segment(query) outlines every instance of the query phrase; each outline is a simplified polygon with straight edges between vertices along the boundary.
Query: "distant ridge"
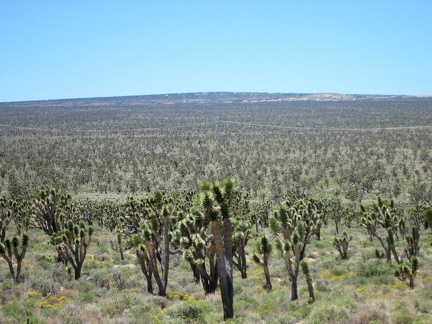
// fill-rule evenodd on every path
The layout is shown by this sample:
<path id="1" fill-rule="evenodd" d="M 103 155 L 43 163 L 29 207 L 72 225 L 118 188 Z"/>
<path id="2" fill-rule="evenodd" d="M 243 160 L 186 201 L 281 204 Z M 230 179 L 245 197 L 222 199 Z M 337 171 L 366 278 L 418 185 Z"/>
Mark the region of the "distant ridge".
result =
<path id="1" fill-rule="evenodd" d="M 0 105 L 18 105 L 23 106 L 27 105 L 36 106 L 44 106 L 71 105 L 75 106 L 91 104 L 94 105 L 108 105 L 126 103 L 129 105 L 140 104 L 146 102 L 151 103 L 170 104 L 203 103 L 226 103 L 241 102 L 246 103 L 269 102 L 300 101 L 342 101 L 365 100 L 388 100 L 418 98 L 432 98 L 431 96 L 423 95 L 416 96 L 398 95 L 357 94 L 321 93 L 276 93 L 254 92 L 194 92 L 190 93 L 180 93 L 160 94 L 142 95 L 86 98 L 58 99 L 27 101 L 1 102 Z"/>

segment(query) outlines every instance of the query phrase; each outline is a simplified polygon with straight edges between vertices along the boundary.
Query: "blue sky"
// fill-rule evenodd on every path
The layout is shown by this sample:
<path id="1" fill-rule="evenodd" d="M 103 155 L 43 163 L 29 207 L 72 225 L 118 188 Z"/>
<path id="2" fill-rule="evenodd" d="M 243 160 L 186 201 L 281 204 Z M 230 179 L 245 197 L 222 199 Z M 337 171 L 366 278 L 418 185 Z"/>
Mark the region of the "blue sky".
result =
<path id="1" fill-rule="evenodd" d="M 399 1 L 395 0 L 285 1 L 221 0 L 217 1 L 179 0 L 130 1 L 62 0 L 50 1 L 0 0 L 0 102 L 13 101 L 191 92 L 236 91 L 270 92 L 332 92 L 358 94 L 383 94 L 432 95 L 432 0 Z"/>

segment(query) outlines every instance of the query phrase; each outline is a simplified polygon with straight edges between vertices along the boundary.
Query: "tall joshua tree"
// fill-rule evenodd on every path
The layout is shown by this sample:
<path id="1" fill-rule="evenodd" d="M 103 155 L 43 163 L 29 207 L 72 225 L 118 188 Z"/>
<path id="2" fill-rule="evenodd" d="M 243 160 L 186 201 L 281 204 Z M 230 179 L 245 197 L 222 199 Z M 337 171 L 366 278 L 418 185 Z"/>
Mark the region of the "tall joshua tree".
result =
<path id="1" fill-rule="evenodd" d="M 211 233 L 213 237 L 215 252 L 217 260 L 217 268 L 220 286 L 224 315 L 224 321 L 234 317 L 233 300 L 233 276 L 232 259 L 233 255 L 232 251 L 233 247 L 233 228 L 231 220 L 231 214 L 232 210 L 231 206 L 233 195 L 233 188 L 234 184 L 232 179 L 229 179 L 224 182 L 223 189 L 218 182 L 210 184 L 203 184 L 201 188 L 201 205 L 205 216 L 210 222 Z"/>
<path id="2" fill-rule="evenodd" d="M 360 224 L 367 229 L 371 237 L 376 237 L 385 251 L 387 261 L 390 262 L 393 254 L 396 263 L 401 263 L 395 247 L 395 237 L 397 234 L 397 230 L 403 220 L 403 218 L 399 216 L 393 201 L 387 202 L 378 197 L 377 199 L 377 203 L 368 209 L 362 205 L 360 206 L 362 217 L 361 215 Z"/>
<path id="3" fill-rule="evenodd" d="M 8 264 L 9 270 L 15 285 L 19 283 L 19 279 L 21 272 L 22 262 L 26 254 L 27 249 L 29 240 L 28 234 L 23 234 L 22 239 L 20 245 L 19 239 L 15 236 L 12 240 L 8 239 L 5 239 L 4 244 L 0 242 L 0 255 Z M 16 271 L 13 265 L 14 261 L 14 257 L 16 264 Z M 21 252 L 19 251 L 19 247 L 21 247 Z"/>
<path id="4" fill-rule="evenodd" d="M 75 280 L 78 280 L 81 276 L 81 270 L 87 254 L 87 250 L 90 244 L 93 231 L 93 229 L 91 225 L 86 229 L 84 222 L 80 222 L 79 226 L 73 223 L 70 219 L 67 224 L 67 228 L 51 237 L 51 242 L 56 245 L 59 254 L 65 264 L 70 264 L 74 270 Z"/>
<path id="5" fill-rule="evenodd" d="M 41 187 L 37 196 L 33 200 L 33 209 L 34 211 L 30 221 L 33 226 L 42 229 L 48 236 L 52 236 L 55 233 L 59 232 L 65 228 L 67 223 L 66 208 L 71 198 L 69 194 L 60 194 L 53 188 L 45 187 Z"/>
<path id="6" fill-rule="evenodd" d="M 297 281 L 300 269 L 300 262 L 304 259 L 306 247 L 313 235 L 315 235 L 319 229 L 321 224 L 321 215 L 317 212 L 312 200 L 300 199 L 293 202 L 288 198 L 279 208 L 275 213 L 270 223 L 271 228 L 276 237 L 276 246 L 281 253 L 285 261 L 286 268 L 291 284 L 291 300 L 298 299 Z"/>
<path id="7" fill-rule="evenodd" d="M 241 193 L 236 190 L 233 194 L 234 197 L 231 205 L 232 211 L 231 217 L 233 229 L 233 265 L 240 271 L 242 279 L 246 279 L 247 277 L 246 248 L 248 241 L 253 234 L 252 229 L 258 217 L 259 210 L 251 210 L 249 198 L 248 194 Z"/>
<path id="8" fill-rule="evenodd" d="M 160 296 L 166 296 L 166 291 L 168 282 L 170 245 L 170 239 L 171 223 L 176 209 L 169 198 L 163 192 L 155 190 L 150 197 L 144 198 L 138 201 L 133 198 L 129 198 L 126 204 L 125 215 L 122 220 L 124 228 L 125 234 L 132 237 L 130 241 L 131 245 L 135 247 L 142 271 L 146 277 L 148 291 L 152 291 L 152 286 L 151 279 L 154 278 L 158 287 Z"/>
<path id="9" fill-rule="evenodd" d="M 198 210 L 192 210 L 185 213 L 182 212 L 178 213 L 175 228 L 173 232 L 173 243 L 183 249 L 183 257 L 190 264 L 196 283 L 201 281 L 205 295 L 214 294 L 217 288 L 218 281 L 215 251 L 215 246 L 212 234 L 210 228 L 210 221 L 204 217 L 204 214 Z"/>

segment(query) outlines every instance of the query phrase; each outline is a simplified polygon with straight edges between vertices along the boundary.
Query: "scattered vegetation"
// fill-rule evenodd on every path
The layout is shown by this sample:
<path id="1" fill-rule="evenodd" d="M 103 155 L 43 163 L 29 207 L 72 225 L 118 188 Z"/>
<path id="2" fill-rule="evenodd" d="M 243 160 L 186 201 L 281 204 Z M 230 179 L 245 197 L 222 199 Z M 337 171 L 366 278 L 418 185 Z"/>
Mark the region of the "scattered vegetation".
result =
<path id="1" fill-rule="evenodd" d="M 0 279 L 0 321 L 6 323 L 24 322 L 155 323 L 279 322 L 290 323 L 429 323 L 432 319 L 432 256 L 431 233 L 432 211 L 431 100 L 426 98 L 358 97 L 353 101 L 320 101 L 276 100 L 275 95 L 219 93 L 0 104 Z"/>

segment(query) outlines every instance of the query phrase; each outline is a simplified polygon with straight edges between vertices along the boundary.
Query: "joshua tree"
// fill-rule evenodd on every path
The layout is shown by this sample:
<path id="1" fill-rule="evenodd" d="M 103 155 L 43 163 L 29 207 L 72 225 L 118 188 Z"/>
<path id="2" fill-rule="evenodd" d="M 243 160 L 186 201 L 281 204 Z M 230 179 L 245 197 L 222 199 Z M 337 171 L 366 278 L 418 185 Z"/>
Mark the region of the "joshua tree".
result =
<path id="1" fill-rule="evenodd" d="M 233 180 L 229 179 L 224 182 L 223 188 L 221 188 L 219 183 L 203 184 L 201 188 L 201 205 L 204 212 L 204 216 L 210 221 L 210 227 L 213 238 L 214 246 L 217 262 L 217 271 L 220 285 L 224 314 L 224 321 L 234 317 L 233 302 L 233 280 L 232 257 L 233 241 L 232 237 L 233 233 L 233 228 L 231 220 L 232 209 L 231 205 L 233 197 Z"/>
<path id="2" fill-rule="evenodd" d="M 4 242 L 6 235 L 6 231 L 8 226 L 10 222 L 13 217 L 13 211 L 9 206 L 10 204 L 8 200 L 4 197 L 0 197 L 0 243 Z"/>
<path id="3" fill-rule="evenodd" d="M 217 279 L 216 257 L 214 251 L 214 244 L 210 229 L 210 221 L 204 217 L 204 214 L 197 210 L 192 210 L 186 213 L 181 212 L 177 214 L 176 225 L 173 234 L 173 238 L 172 242 L 183 249 L 183 256 L 190 265 L 196 282 L 201 282 L 206 295 L 215 293 L 217 286 Z"/>
<path id="4" fill-rule="evenodd" d="M 343 207 L 342 202 L 340 198 L 332 198 L 334 199 L 326 200 L 324 201 L 324 205 L 325 211 L 328 216 L 329 219 L 332 219 L 335 225 L 336 234 L 339 234 L 341 224 L 348 224 L 350 220 L 350 216 L 351 212 L 349 208 L 347 208 Z"/>
<path id="5" fill-rule="evenodd" d="M 250 203 L 248 194 L 243 194 L 235 190 L 233 201 L 231 205 L 232 213 L 232 223 L 234 231 L 233 236 L 233 265 L 240 271 L 242 279 L 247 279 L 246 249 L 247 244 L 252 234 L 253 236 L 252 228 L 262 212 L 260 208 L 251 210 L 249 205 Z"/>
<path id="6" fill-rule="evenodd" d="M 9 239 L 5 239 L 4 244 L 0 242 L 0 255 L 8 264 L 9 270 L 15 285 L 19 283 L 19 278 L 21 273 L 22 261 L 24 259 L 26 252 L 29 240 L 28 234 L 23 234 L 21 242 L 21 252 L 19 252 L 20 243 L 17 237 L 13 237 L 12 241 Z M 13 266 L 13 258 L 15 258 L 16 266 L 16 272 Z"/>
<path id="7" fill-rule="evenodd" d="M 297 282 L 300 266 L 300 262 L 304 259 L 306 247 L 312 237 L 319 229 L 321 222 L 321 216 L 317 213 L 312 201 L 302 199 L 292 202 L 288 198 L 279 208 L 275 213 L 270 223 L 273 233 L 277 236 L 276 243 L 277 248 L 281 251 L 291 283 L 291 300 L 298 300 Z"/>
<path id="8" fill-rule="evenodd" d="M 142 272 L 146 278 L 147 284 L 147 291 L 153 295 L 153 285 L 152 280 L 153 276 L 153 272 L 151 264 L 150 257 L 145 246 L 142 242 L 140 235 L 135 234 L 131 239 L 129 243 L 135 247 L 135 252 L 139 262 Z"/>
<path id="9" fill-rule="evenodd" d="M 418 227 L 414 226 L 413 225 L 411 232 L 412 233 L 408 235 L 407 234 L 405 238 L 407 242 L 407 247 L 405 248 L 405 252 L 406 256 L 410 261 L 414 256 L 418 258 L 419 254 L 420 246 L 419 248 L 420 235 Z"/>
<path id="10" fill-rule="evenodd" d="M 79 226 L 73 223 L 70 219 L 67 224 L 67 228 L 51 237 L 51 243 L 55 244 L 60 257 L 65 264 L 69 264 L 70 263 L 74 270 L 75 280 L 80 279 L 82 266 L 86 257 L 88 246 L 90 245 L 93 229 L 91 225 L 86 229 L 84 222 L 80 222 Z"/>
<path id="11" fill-rule="evenodd" d="M 376 237 L 381 244 L 385 252 L 387 261 L 391 262 L 391 256 L 393 255 L 397 263 L 401 263 L 400 262 L 395 246 L 394 236 L 397 235 L 397 230 L 401 223 L 401 217 L 399 216 L 395 206 L 393 200 L 389 203 L 384 201 L 379 197 L 377 199 L 377 203 L 373 205 L 371 209 L 367 209 L 362 205 L 360 205 L 362 216 L 360 222 L 361 225 L 367 229 L 371 237 Z"/>
<path id="12" fill-rule="evenodd" d="M 407 247 L 405 248 L 405 252 L 407 259 L 401 262 L 398 266 L 395 272 L 395 276 L 399 278 L 400 280 L 405 282 L 407 278 L 409 281 L 409 287 L 414 290 L 414 282 L 419 266 L 418 253 L 419 255 L 419 242 L 420 236 L 418 228 L 413 225 L 411 233 L 412 234 L 406 235 Z"/>
<path id="13" fill-rule="evenodd" d="M 133 236 L 132 245 L 137 249 L 136 252 L 143 272 L 146 277 L 149 291 L 153 289 L 149 285 L 152 275 L 158 286 L 160 296 L 166 296 L 166 291 L 168 282 L 170 245 L 170 238 L 171 222 L 174 218 L 175 208 L 170 199 L 165 196 L 163 192 L 155 190 L 150 197 L 141 199 L 139 202 L 133 198 L 129 198 L 126 204 L 126 215 L 122 220 L 126 235 Z"/>
<path id="14" fill-rule="evenodd" d="M 266 283 L 263 287 L 265 289 L 271 292 L 272 288 L 272 287 L 270 275 L 268 265 L 269 257 L 271 253 L 272 249 L 272 245 L 269 239 L 266 235 L 262 235 L 260 241 L 257 242 L 257 249 L 259 254 L 255 253 L 253 255 L 253 261 L 262 266 L 264 271 Z"/>
<path id="15" fill-rule="evenodd" d="M 124 256 L 122 242 L 122 234 L 121 232 L 117 232 L 117 242 L 120 255 L 121 261 L 124 261 Z"/>
<path id="16" fill-rule="evenodd" d="M 347 259 L 348 257 L 348 253 L 349 243 L 352 239 L 352 236 L 348 236 L 346 232 L 344 231 L 340 237 L 336 236 L 333 242 L 333 245 L 337 250 L 340 254 L 342 259 Z"/>
<path id="17" fill-rule="evenodd" d="M 417 272 L 419 265 L 418 257 L 414 256 L 409 260 L 405 260 L 400 263 L 395 271 L 395 276 L 402 281 L 405 282 L 408 277 L 409 283 L 409 287 L 414 290 L 414 282 Z"/>
<path id="18" fill-rule="evenodd" d="M 67 194 L 59 194 L 54 188 L 42 187 L 39 191 L 38 196 L 33 201 L 33 206 L 34 212 L 31 218 L 31 223 L 34 227 L 42 229 L 49 236 L 61 231 L 66 227 L 67 217 L 66 207 L 71 198 L 71 196 Z"/>
<path id="19" fill-rule="evenodd" d="M 246 247 L 248 242 L 251 235 L 251 228 L 253 224 L 250 220 L 246 218 L 241 219 L 233 219 L 234 230 L 233 241 L 233 265 L 240 271 L 242 279 L 246 279 L 247 277 L 246 250 Z"/>

